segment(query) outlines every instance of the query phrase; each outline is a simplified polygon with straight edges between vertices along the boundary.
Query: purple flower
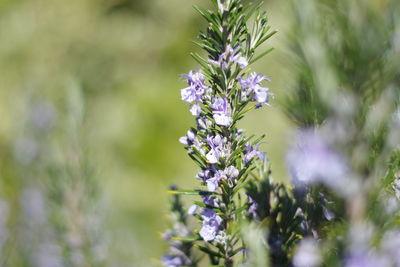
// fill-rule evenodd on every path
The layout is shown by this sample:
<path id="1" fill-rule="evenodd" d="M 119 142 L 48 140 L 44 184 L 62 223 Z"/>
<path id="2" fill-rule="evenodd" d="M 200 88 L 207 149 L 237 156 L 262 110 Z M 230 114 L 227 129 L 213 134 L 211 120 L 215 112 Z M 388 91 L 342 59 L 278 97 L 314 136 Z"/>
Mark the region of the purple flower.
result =
<path id="1" fill-rule="evenodd" d="M 247 67 L 248 63 L 247 59 L 241 55 L 239 47 L 232 48 L 230 45 L 227 45 L 225 52 L 220 55 L 217 61 L 209 59 L 209 62 L 213 64 L 213 65 L 220 66 L 224 69 L 227 69 L 231 63 L 232 64 L 237 63 L 242 70 L 243 68 Z"/>
<path id="2" fill-rule="evenodd" d="M 184 145 L 189 146 L 187 145 L 192 145 L 194 142 L 196 137 L 195 133 L 192 132 L 194 131 L 189 130 L 187 133 L 187 135 L 180 138 L 179 141 L 181 143 Z"/>
<path id="3" fill-rule="evenodd" d="M 269 81 L 269 79 L 265 76 L 264 75 L 253 72 L 245 79 L 239 78 L 239 80 L 238 80 L 241 85 L 242 89 L 242 100 L 245 101 L 252 95 L 252 100 L 257 102 L 260 103 L 268 103 L 271 94 L 269 90 L 269 88 L 263 87 L 261 85 L 262 81 Z"/>
<path id="4" fill-rule="evenodd" d="M 205 78 L 204 76 L 201 72 L 197 71 L 190 71 L 189 74 L 183 74 L 182 76 L 186 79 L 189 86 L 194 86 L 194 87 L 206 90 L 208 87 L 204 85 Z"/>
<path id="5" fill-rule="evenodd" d="M 214 118 L 217 125 L 224 126 L 230 126 L 232 123 L 231 113 L 230 108 L 228 102 L 226 98 L 215 98 L 214 101 L 211 106 L 213 109 L 213 118 Z"/>
<path id="6" fill-rule="evenodd" d="M 217 174 L 213 177 L 207 180 L 206 182 L 208 190 L 212 192 L 216 190 L 219 186 L 219 182 L 222 178 L 219 173 L 218 171 Z"/>
<path id="7" fill-rule="evenodd" d="M 250 206 L 248 210 L 249 214 L 251 214 L 253 218 L 256 218 L 257 217 L 257 213 L 258 205 L 254 200 L 254 199 L 249 196 L 248 197 L 248 201 L 250 205 Z"/>
<path id="8" fill-rule="evenodd" d="M 162 259 L 164 266 L 169 267 L 173 267 L 184 266 L 184 264 L 182 258 L 180 256 L 172 255 L 164 255 Z"/>
<path id="9" fill-rule="evenodd" d="M 223 173 L 224 173 L 225 179 L 231 180 L 235 180 L 239 175 L 239 171 L 237 170 L 235 166 L 230 166 L 226 168 Z"/>
<path id="10" fill-rule="evenodd" d="M 206 183 L 208 190 L 212 192 L 216 190 L 219 186 L 219 182 L 222 178 L 221 174 L 220 176 L 220 171 L 218 171 L 213 167 L 202 171 L 204 170 L 199 171 L 197 177 Z"/>
<path id="11" fill-rule="evenodd" d="M 188 103 L 191 103 L 199 99 L 198 98 L 197 92 L 195 87 L 191 86 L 186 88 L 185 88 L 181 90 L 181 96 L 182 100 Z"/>
<path id="12" fill-rule="evenodd" d="M 210 209 L 205 209 L 201 215 L 201 216 L 203 220 L 203 225 L 199 233 L 202 238 L 207 242 L 214 240 L 218 233 L 223 220 L 221 217 L 216 214 L 216 212 Z"/>
<path id="13" fill-rule="evenodd" d="M 216 135 L 215 137 L 207 136 L 207 138 L 206 140 L 209 145 L 211 149 L 210 150 L 206 155 L 207 160 L 212 164 L 218 163 L 219 161 L 221 148 L 223 145 L 222 139 L 220 135 Z"/>
<path id="14" fill-rule="evenodd" d="M 393 230 L 386 232 L 382 239 L 382 242 L 381 247 L 383 252 L 389 257 L 390 257 L 395 266 L 400 266 L 400 231 L 398 230 Z"/>
<path id="15" fill-rule="evenodd" d="M 198 211 L 199 206 L 195 205 L 191 205 L 193 206 L 190 206 L 187 212 L 187 214 L 192 215 L 197 214 L 197 209 Z"/>
<path id="16" fill-rule="evenodd" d="M 257 157 L 262 161 L 264 161 L 266 156 L 265 152 L 260 152 L 258 149 L 258 145 L 255 147 L 252 146 L 250 142 L 249 142 L 247 143 L 246 144 L 246 149 L 244 153 L 244 159 L 246 164 L 250 162 L 253 158 Z"/>
<path id="17" fill-rule="evenodd" d="M 212 122 L 208 119 L 205 117 L 199 116 L 200 117 L 197 117 L 196 121 L 197 123 L 197 127 L 204 132 L 209 129 L 209 127 L 213 126 L 212 125 Z"/>
<path id="18" fill-rule="evenodd" d="M 201 104 L 205 96 L 210 90 L 210 88 L 204 84 L 204 80 L 205 80 L 204 76 L 201 72 L 195 71 L 191 71 L 187 74 L 181 75 L 186 78 L 189 87 L 185 88 L 181 90 L 181 96 L 182 100 L 188 103 L 195 103 L 190 107 L 190 111 L 193 115 L 198 116 L 201 112 L 201 108 L 199 104 L 200 102 Z"/>
<path id="19" fill-rule="evenodd" d="M 323 183 L 330 187 L 337 189 L 343 193 L 350 189 L 351 184 L 349 184 L 345 176 L 348 174 L 347 166 L 345 160 L 335 151 L 330 146 L 323 138 L 312 130 L 302 130 L 295 139 L 295 145 L 289 152 L 287 156 L 287 163 L 292 177 L 292 181 L 295 186 L 304 187 L 304 186 L 316 183 Z"/>
<path id="20" fill-rule="evenodd" d="M 233 166 L 228 166 L 230 167 L 225 168 L 225 170 L 218 170 L 218 171 L 214 168 L 210 168 L 203 171 L 203 170 L 199 171 L 197 177 L 202 180 L 207 184 L 208 190 L 212 192 L 216 190 L 219 186 L 219 184 L 220 180 L 224 179 L 231 183 L 235 183 L 236 179 L 239 175 L 239 171 Z"/>
<path id="21" fill-rule="evenodd" d="M 376 266 L 382 267 L 386 267 L 395 266 L 390 263 L 389 259 L 384 256 L 374 252 L 366 250 L 359 250 L 355 251 L 352 251 L 350 254 L 347 258 L 344 265 L 346 267 L 378 267 Z"/>
<path id="22" fill-rule="evenodd" d="M 207 160 L 212 164 L 218 163 L 221 158 L 224 158 L 230 155 L 230 144 L 228 143 L 226 138 L 223 138 L 219 135 L 217 135 L 213 137 L 208 135 L 206 140 L 209 146 L 210 146 L 210 150 L 206 155 Z"/>
<path id="23" fill-rule="evenodd" d="M 202 181 L 205 182 L 212 177 L 213 177 L 216 172 L 216 169 L 213 167 L 209 168 L 206 169 L 202 170 L 201 170 L 198 172 L 196 177 Z"/>
<path id="24" fill-rule="evenodd" d="M 190 107 L 190 111 L 192 115 L 196 116 L 200 115 L 201 111 L 201 109 L 200 105 L 196 103 L 196 104 L 191 105 Z"/>
<path id="25" fill-rule="evenodd" d="M 218 198 L 217 198 L 213 196 L 210 196 L 212 195 L 208 193 L 206 194 L 205 194 L 201 196 L 203 200 L 203 203 L 211 207 L 219 207 L 219 202 Z"/>
<path id="26" fill-rule="evenodd" d="M 298 248 L 298 249 L 295 254 L 293 259 L 293 263 L 295 267 L 315 267 L 320 265 L 321 263 L 321 257 L 317 244 L 315 240 L 311 238 L 307 238 L 302 240 L 301 241 Z"/>

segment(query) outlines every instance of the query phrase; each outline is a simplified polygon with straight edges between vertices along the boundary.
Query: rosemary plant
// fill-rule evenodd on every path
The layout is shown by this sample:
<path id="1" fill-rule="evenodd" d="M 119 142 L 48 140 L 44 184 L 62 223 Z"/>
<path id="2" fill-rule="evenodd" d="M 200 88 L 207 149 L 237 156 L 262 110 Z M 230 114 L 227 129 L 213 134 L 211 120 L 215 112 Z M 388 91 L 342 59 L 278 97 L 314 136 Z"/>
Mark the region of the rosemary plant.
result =
<path id="1" fill-rule="evenodd" d="M 250 203 L 242 199 L 244 187 L 257 161 L 265 161 L 265 153 L 258 150 L 261 138 L 247 137 L 242 130 L 237 128 L 238 123 L 248 111 L 268 105 L 271 95 L 270 90 L 263 84 L 270 80 L 265 76 L 251 71 L 249 66 L 271 51 L 271 48 L 257 55 L 255 50 L 277 32 L 270 30 L 266 13 L 260 11 L 260 4 L 256 6 L 244 5 L 241 0 L 212 0 L 215 10 L 206 10 L 199 7 L 194 7 L 208 23 L 207 30 L 199 33 L 199 40 L 194 42 L 206 52 L 205 58 L 196 53 L 190 55 L 202 66 L 200 71 L 191 71 L 183 76 L 188 83 L 188 87 L 181 90 L 182 100 L 190 104 L 190 111 L 196 118 L 197 125 L 189 130 L 186 136 L 179 139 L 200 169 L 196 176 L 203 188 L 192 190 L 172 190 L 172 194 L 193 194 L 201 196 L 202 201 L 198 201 L 187 211 L 201 222 L 201 229 L 189 240 L 186 236 L 183 240 L 193 242 L 196 248 L 208 255 L 211 265 L 233 266 L 237 255 L 243 254 L 245 247 L 240 235 L 240 222 L 245 216 Z M 178 264 L 168 266 L 182 266 L 185 259 L 176 254 Z"/>

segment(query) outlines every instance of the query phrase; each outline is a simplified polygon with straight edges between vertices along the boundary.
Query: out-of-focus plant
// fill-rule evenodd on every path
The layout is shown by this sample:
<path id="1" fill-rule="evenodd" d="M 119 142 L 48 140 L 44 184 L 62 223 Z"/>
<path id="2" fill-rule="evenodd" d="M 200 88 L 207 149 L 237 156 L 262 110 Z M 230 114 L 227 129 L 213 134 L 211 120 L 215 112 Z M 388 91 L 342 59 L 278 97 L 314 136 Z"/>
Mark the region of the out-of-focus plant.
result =
<path id="1" fill-rule="evenodd" d="M 102 227 L 103 216 L 104 212 L 94 176 L 94 169 L 85 150 L 84 137 L 82 129 L 84 118 L 83 102 L 80 90 L 77 86 L 71 86 L 67 101 L 62 107 L 56 108 L 52 102 L 38 97 L 32 92 L 25 94 L 23 103 L 15 110 L 22 120 L 18 133 L 13 144 L 12 157 L 15 172 L 12 177 L 12 181 L 6 179 L 12 175 L 6 172 L 3 182 L 6 186 L 2 193 L 8 201 L 7 205 L 2 202 L 0 211 L 2 215 L 0 241 L 3 266 L 42 266 L 46 267 L 71 266 L 104 266 L 107 262 L 107 235 Z"/>
<path id="2" fill-rule="evenodd" d="M 298 73 L 286 105 L 286 112 L 300 127 L 287 158 L 295 193 L 300 206 L 315 207 L 309 210 L 303 209 L 307 224 L 312 231 L 305 242 L 301 242 L 293 261 L 296 266 L 318 266 L 322 263 L 328 266 L 399 266 L 398 242 L 399 238 L 399 203 L 395 196 L 398 184 L 400 131 L 399 125 L 400 95 L 399 5 L 398 1 L 292 1 L 295 18 L 294 28 L 289 40 L 295 59 L 293 71 Z M 315 216 L 316 208 L 321 210 L 325 216 Z M 322 223 L 324 217 L 329 220 Z"/>

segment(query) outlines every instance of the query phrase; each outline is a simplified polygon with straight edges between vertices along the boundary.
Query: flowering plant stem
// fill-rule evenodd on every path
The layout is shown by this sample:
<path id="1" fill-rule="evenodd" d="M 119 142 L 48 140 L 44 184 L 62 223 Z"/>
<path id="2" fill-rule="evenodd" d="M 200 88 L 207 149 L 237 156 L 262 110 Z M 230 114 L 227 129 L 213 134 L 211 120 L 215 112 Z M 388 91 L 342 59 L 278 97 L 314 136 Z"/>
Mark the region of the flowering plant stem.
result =
<path id="1" fill-rule="evenodd" d="M 179 139 L 184 144 L 189 155 L 200 168 L 197 177 L 208 190 L 180 190 L 173 193 L 186 194 L 199 194 L 203 201 L 196 203 L 187 211 L 203 224 L 196 237 L 199 243 L 195 245 L 208 255 L 212 265 L 234 266 L 235 255 L 244 250 L 241 240 L 239 223 L 245 215 L 250 203 L 241 201 L 241 193 L 256 162 L 265 160 L 265 154 L 257 150 L 263 137 L 253 140 L 254 136 L 246 137 L 241 129 L 236 128 L 238 123 L 248 111 L 268 105 L 271 94 L 268 88 L 262 84 L 270 80 L 264 75 L 250 72 L 249 65 L 266 55 L 271 49 L 255 57 L 255 50 L 276 32 L 269 32 L 268 20 L 265 12 L 260 12 L 260 5 L 253 7 L 249 5 L 244 6 L 241 0 L 211 0 L 217 10 L 206 10 L 199 7 L 194 7 L 208 22 L 207 31 L 199 33 L 199 41 L 194 42 L 207 52 L 206 59 L 195 52 L 191 56 L 203 67 L 198 71 L 191 71 L 183 76 L 188 83 L 188 87 L 181 90 L 182 100 L 191 104 L 190 111 L 196 117 L 197 127 L 189 130 L 186 136 Z M 248 27 L 249 19 L 255 15 L 252 27 Z"/>

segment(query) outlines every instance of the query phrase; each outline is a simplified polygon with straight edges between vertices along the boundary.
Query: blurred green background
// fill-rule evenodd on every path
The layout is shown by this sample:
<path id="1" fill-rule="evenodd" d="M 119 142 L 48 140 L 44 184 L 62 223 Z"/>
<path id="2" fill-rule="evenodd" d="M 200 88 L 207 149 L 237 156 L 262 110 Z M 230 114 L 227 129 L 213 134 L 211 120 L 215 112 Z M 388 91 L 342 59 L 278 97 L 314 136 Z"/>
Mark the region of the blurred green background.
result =
<path id="1" fill-rule="evenodd" d="M 198 183 L 195 179 L 196 167 L 187 156 L 178 140 L 194 122 L 186 104 L 180 100 L 180 89 L 185 86 L 178 75 L 199 68 L 188 54 L 199 49 L 191 42 L 206 25 L 192 7 L 193 3 L 207 8 L 210 3 L 204 0 L 0 0 L 0 164 L 1 196 L 9 202 L 11 217 L 18 208 L 18 195 L 26 183 L 48 183 L 35 176 L 43 161 L 48 161 L 47 157 L 55 157 L 52 153 L 44 153 L 41 160 L 31 163 L 29 156 L 35 154 L 35 146 L 20 137 L 33 135 L 29 120 L 54 120 L 55 130 L 43 131 L 51 138 L 41 139 L 45 152 L 49 146 L 62 153 L 74 147 L 84 151 L 94 170 L 94 179 L 89 186 L 96 186 L 104 203 L 101 210 L 104 222 L 104 231 L 110 244 L 108 251 L 110 266 L 148 266 L 157 264 L 165 246 L 159 235 L 167 226 L 168 196 L 166 192 L 171 182 L 187 189 Z M 280 101 L 287 93 L 291 80 L 285 34 L 290 24 L 290 10 L 288 1 L 272 0 L 265 3 L 264 8 L 269 12 L 271 28 L 280 30 L 267 45 L 275 47 L 274 52 L 252 67 L 254 71 L 271 75 L 270 89 L 275 95 L 272 106 L 250 113 L 241 125 L 248 133 L 267 134 L 265 148 L 271 160 L 275 179 L 286 180 L 287 175 L 284 166 L 284 153 L 293 127 L 282 112 Z M 38 115 L 31 109 L 32 103 L 41 103 L 48 108 Z M 72 126 L 66 122 L 71 117 L 81 117 L 81 122 Z M 51 179 L 64 179 L 55 175 Z"/>

